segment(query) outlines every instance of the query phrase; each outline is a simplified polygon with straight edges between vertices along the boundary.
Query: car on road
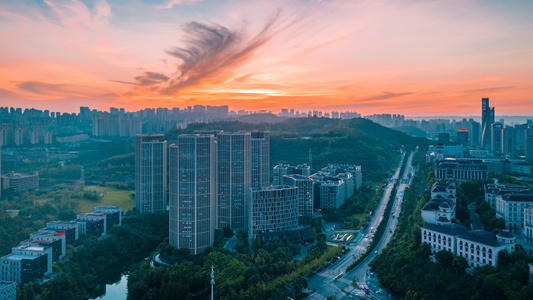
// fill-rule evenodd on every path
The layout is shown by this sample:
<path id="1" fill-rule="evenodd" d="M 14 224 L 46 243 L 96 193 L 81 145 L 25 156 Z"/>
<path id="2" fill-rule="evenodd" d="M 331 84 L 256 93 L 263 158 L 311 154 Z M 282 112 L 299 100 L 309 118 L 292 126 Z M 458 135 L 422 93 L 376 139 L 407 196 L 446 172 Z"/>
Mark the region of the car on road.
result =
<path id="1" fill-rule="evenodd" d="M 375 253 L 376 254 L 379 252 L 376 250 Z"/>

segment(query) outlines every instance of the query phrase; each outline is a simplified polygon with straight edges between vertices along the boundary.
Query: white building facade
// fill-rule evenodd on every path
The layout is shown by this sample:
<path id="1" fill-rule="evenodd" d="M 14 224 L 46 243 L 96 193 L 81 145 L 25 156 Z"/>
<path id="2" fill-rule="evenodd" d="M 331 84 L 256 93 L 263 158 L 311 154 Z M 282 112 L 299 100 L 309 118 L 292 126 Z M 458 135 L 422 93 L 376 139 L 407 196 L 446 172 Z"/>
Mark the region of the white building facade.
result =
<path id="1" fill-rule="evenodd" d="M 466 259 L 470 267 L 477 267 L 485 265 L 497 266 L 498 252 L 506 250 L 510 252 L 514 251 L 514 247 L 515 239 L 507 231 L 503 231 L 498 237 L 492 233 L 481 230 L 470 231 L 467 227 L 456 224 L 446 224 L 440 225 L 432 224 L 428 224 L 421 229 L 422 233 L 422 243 L 428 243 L 433 254 L 442 250 L 449 251 L 453 254 L 462 257 Z"/>
<path id="2" fill-rule="evenodd" d="M 521 233 L 523 229 L 524 209 L 528 207 L 533 204 L 533 193 L 530 192 L 526 194 L 510 194 L 498 195 L 496 198 L 496 216 L 504 219 L 506 227 L 510 232 Z"/>
<path id="3" fill-rule="evenodd" d="M 505 194 L 515 194 L 526 193 L 526 194 L 530 192 L 530 190 L 524 186 L 512 184 L 504 184 L 494 183 L 485 185 L 485 201 L 490 204 L 492 210 L 496 210 L 496 200 Z"/>

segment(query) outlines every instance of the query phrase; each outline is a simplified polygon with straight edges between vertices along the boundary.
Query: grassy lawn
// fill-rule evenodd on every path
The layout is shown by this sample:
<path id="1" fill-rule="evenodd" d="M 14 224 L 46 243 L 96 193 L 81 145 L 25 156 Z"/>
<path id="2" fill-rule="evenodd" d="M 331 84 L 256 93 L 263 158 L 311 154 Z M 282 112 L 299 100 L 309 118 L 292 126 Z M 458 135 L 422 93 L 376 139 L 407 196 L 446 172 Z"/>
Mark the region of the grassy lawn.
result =
<path id="1" fill-rule="evenodd" d="M 351 216 L 348 217 L 348 218 L 350 222 L 349 224 L 351 224 L 351 221 L 357 219 L 359 220 L 359 225 L 356 227 L 348 226 L 345 224 L 341 224 L 341 226 L 337 228 L 334 229 L 334 231 L 338 231 L 340 232 L 348 230 L 358 230 L 362 225 L 367 215 L 368 214 L 362 213 L 358 214 L 355 214 Z"/>
<path id="2" fill-rule="evenodd" d="M 367 215 L 366 213 L 361 213 L 359 214 L 355 214 L 350 217 L 352 219 L 358 219 L 360 221 L 359 224 L 358 228 L 355 229 L 359 229 L 363 223 Z"/>
<path id="3" fill-rule="evenodd" d="M 95 206 L 105 205 L 120 206 L 123 212 L 129 210 L 135 206 L 135 200 L 131 198 L 133 191 L 118 190 L 113 188 L 96 186 L 97 187 L 86 187 L 87 190 L 96 191 L 100 194 L 105 195 L 98 201 L 80 200 L 79 205 L 77 209 L 77 213 L 93 212 Z"/>

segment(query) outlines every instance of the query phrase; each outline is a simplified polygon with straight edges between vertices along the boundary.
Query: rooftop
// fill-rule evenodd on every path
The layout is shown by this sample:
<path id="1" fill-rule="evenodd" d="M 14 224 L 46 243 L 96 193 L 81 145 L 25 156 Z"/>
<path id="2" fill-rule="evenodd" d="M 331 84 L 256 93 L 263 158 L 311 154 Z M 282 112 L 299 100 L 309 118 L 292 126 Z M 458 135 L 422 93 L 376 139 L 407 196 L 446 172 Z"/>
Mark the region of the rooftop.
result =
<path id="1" fill-rule="evenodd" d="M 433 198 L 426 203 L 422 209 L 424 211 L 436 211 L 440 210 L 440 206 L 445 207 L 451 208 L 455 206 L 455 204 L 450 200 L 442 198 Z"/>
<path id="2" fill-rule="evenodd" d="M 533 204 L 533 193 L 531 192 L 527 193 L 521 193 L 519 194 L 511 193 L 503 195 L 502 198 L 504 201 L 517 202 L 532 202 Z"/>
<path id="3" fill-rule="evenodd" d="M 53 221 L 46 223 L 47 229 L 53 230 L 55 229 L 51 229 L 47 227 L 49 226 L 58 225 L 70 226 L 73 227 L 77 227 L 77 225 L 76 221 Z"/>
<path id="4" fill-rule="evenodd" d="M 488 193 L 496 194 L 515 193 L 526 193 L 530 190 L 526 187 L 521 185 L 511 184 L 487 184 L 485 187 L 485 192 Z"/>
<path id="5" fill-rule="evenodd" d="M 20 242 L 22 243 L 33 244 L 46 245 L 50 245 L 54 243 L 53 241 L 39 240 L 30 239 Z"/>
<path id="6" fill-rule="evenodd" d="M 515 238 L 514 235 L 513 235 L 509 232 L 510 231 L 504 230 L 502 231 L 497 235 L 503 238 Z"/>
<path id="7" fill-rule="evenodd" d="M 284 175 L 284 177 L 287 177 L 292 178 L 298 180 L 310 180 L 308 181 L 312 180 L 308 177 L 303 175 L 297 174 L 293 174 L 289 175 Z"/>
<path id="8" fill-rule="evenodd" d="M 422 228 L 433 231 L 448 235 L 457 236 L 467 232 L 470 231 L 468 228 L 462 225 L 456 224 L 444 224 L 440 225 L 429 223 Z"/>
<path id="9" fill-rule="evenodd" d="M 495 234 L 482 230 L 474 230 L 462 234 L 457 238 L 459 238 L 486 245 L 494 247 L 502 246 L 501 245 L 497 240 Z"/>
<path id="10" fill-rule="evenodd" d="M 96 216 L 100 217 L 105 216 L 107 215 L 104 213 L 100 213 L 92 212 L 90 213 L 86 213 L 78 214 L 78 219 L 81 215 L 81 217 L 86 216 Z"/>
<path id="11" fill-rule="evenodd" d="M 452 160 L 447 159 L 445 160 L 439 160 L 435 162 L 436 167 L 439 168 L 466 169 L 464 170 L 488 170 L 488 165 L 484 164 L 482 160 L 473 159 L 469 160 L 458 160 L 460 159 Z"/>
<path id="12" fill-rule="evenodd" d="M 455 189 L 455 183 L 453 180 L 449 180 L 445 182 L 435 182 L 432 187 L 431 192 L 435 193 L 436 192 L 447 192 L 447 190 L 451 189 Z"/>
<path id="13" fill-rule="evenodd" d="M 117 206 L 97 206 L 99 207 L 95 207 L 95 209 L 121 209 L 121 207 Z"/>
<path id="14" fill-rule="evenodd" d="M 44 251 L 44 247 L 29 245 L 20 245 L 13 248 L 14 249 L 22 250 L 37 251 Z"/>
<path id="15" fill-rule="evenodd" d="M 448 223 L 451 221 L 449 220 L 445 216 L 441 216 L 435 221 L 442 223 Z"/>
<path id="16" fill-rule="evenodd" d="M 25 174 L 20 173 L 8 172 L 10 173 L 2 174 L 1 177 L 10 178 L 22 178 L 29 177 L 38 176 L 38 172 L 34 172 Z"/>
<path id="17" fill-rule="evenodd" d="M 274 186 L 258 187 L 250 188 L 251 191 L 269 191 L 282 190 L 291 189 L 295 189 L 298 187 L 294 187 L 286 185 L 276 185 L 278 186 Z"/>
<path id="18" fill-rule="evenodd" d="M 40 236 L 38 235 L 45 236 L 57 236 L 57 232 L 51 229 L 47 229 L 45 228 L 31 234 L 30 233 L 30 237 L 33 236 Z"/>
<path id="19" fill-rule="evenodd" d="M 23 259 L 28 259 L 32 260 L 38 257 L 38 256 L 29 255 L 23 254 L 9 254 L 5 256 L 1 258 L 3 258 L 11 260 L 17 260 L 19 261 Z"/>

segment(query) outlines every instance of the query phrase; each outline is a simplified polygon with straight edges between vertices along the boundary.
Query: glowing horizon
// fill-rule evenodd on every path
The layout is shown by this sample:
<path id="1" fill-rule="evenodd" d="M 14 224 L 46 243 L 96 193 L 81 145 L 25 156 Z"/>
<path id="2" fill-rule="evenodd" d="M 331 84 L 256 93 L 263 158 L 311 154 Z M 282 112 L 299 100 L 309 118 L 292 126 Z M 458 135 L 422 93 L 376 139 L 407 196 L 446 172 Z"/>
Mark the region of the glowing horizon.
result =
<path id="1" fill-rule="evenodd" d="M 278 111 L 284 108 L 299 110 L 354 111 L 366 115 L 377 113 L 402 114 L 408 116 L 480 116 L 482 98 L 488 96 L 498 115 L 533 115 L 533 20 L 529 17 L 533 7 L 532 1 L 492 2 L 478 0 L 424 1 L 371 1 L 313 0 L 276 1 L 256 0 L 135 0 L 131 1 L 105 0 L 90 1 L 74 0 L 15 0 L 0 2 L 0 105 L 74 112 L 82 106 L 103 110 L 116 106 L 131 111 L 151 107 L 184 107 L 196 105 L 228 105 L 231 110 Z"/>

